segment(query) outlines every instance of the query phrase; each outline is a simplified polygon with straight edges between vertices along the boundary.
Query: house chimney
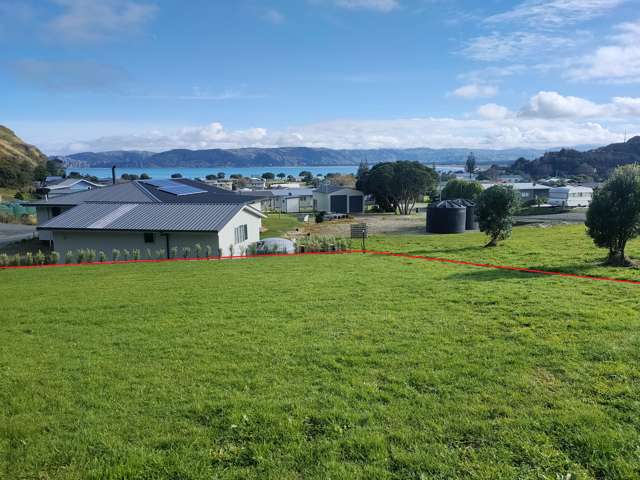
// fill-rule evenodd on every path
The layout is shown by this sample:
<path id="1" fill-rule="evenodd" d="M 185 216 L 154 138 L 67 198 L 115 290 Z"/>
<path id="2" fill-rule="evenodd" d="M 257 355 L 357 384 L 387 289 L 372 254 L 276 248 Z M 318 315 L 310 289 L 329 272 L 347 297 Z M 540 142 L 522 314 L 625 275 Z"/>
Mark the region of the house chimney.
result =
<path id="1" fill-rule="evenodd" d="M 112 184 L 116 185 L 116 167 L 114 164 L 112 167 Z"/>

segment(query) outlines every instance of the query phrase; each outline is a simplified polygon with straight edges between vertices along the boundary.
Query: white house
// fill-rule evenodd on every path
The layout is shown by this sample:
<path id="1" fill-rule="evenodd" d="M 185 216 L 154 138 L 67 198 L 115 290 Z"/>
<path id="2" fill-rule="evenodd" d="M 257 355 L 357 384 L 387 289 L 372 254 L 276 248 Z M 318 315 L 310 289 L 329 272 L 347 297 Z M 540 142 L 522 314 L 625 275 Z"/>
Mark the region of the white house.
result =
<path id="1" fill-rule="evenodd" d="M 586 207 L 590 205 L 593 194 L 593 189 L 589 187 L 577 186 L 565 186 L 563 187 L 559 187 L 551 188 L 549 194 L 549 203 L 554 206 L 571 207 Z"/>
<path id="2" fill-rule="evenodd" d="M 249 206 L 241 204 L 152 203 L 85 203 L 67 211 L 38 227 L 38 230 L 50 232 L 54 249 L 63 255 L 68 251 L 76 252 L 81 249 L 91 249 L 105 252 L 109 257 L 113 249 L 145 251 L 150 248 L 154 255 L 161 249 L 168 259 L 173 249 L 179 257 L 185 247 L 194 253 L 195 245 L 199 244 L 203 250 L 209 245 L 214 255 L 242 255 L 250 244 L 258 241 L 263 214 Z"/>
<path id="3" fill-rule="evenodd" d="M 546 185 L 531 183 L 518 183 L 502 183 L 502 185 L 512 187 L 519 195 L 522 201 L 524 202 L 541 198 L 547 198 L 551 187 Z M 486 189 L 495 185 L 495 183 L 482 183 L 482 188 Z"/>
<path id="4" fill-rule="evenodd" d="M 313 189 L 301 188 L 273 188 L 268 190 L 251 191 L 250 194 L 260 196 L 262 200 L 261 205 L 263 211 L 272 211 L 284 213 L 301 213 L 313 211 Z"/>
<path id="5" fill-rule="evenodd" d="M 318 211 L 323 211 L 335 213 L 364 213 L 365 209 L 365 197 L 363 192 L 348 187 L 329 185 L 322 185 L 313 192 L 313 210 Z"/>
<path id="6" fill-rule="evenodd" d="M 166 244 L 158 247 L 158 235 L 169 235 L 178 248 L 184 248 L 188 243 L 215 244 L 225 255 L 229 254 L 229 245 L 239 245 L 243 248 L 248 241 L 258 241 L 261 224 L 260 197 L 240 194 L 186 179 L 169 180 L 148 180 L 127 182 L 67 195 L 30 202 L 28 205 L 36 208 L 39 239 L 53 243 L 53 248 L 60 253 L 80 248 L 89 248 L 109 252 L 114 248 L 149 248 L 153 249 L 166 248 Z M 234 231 L 227 230 L 234 221 L 229 211 L 216 209 L 222 205 L 239 208 L 233 218 L 250 213 L 254 219 L 245 223 L 246 239 L 237 241 Z M 135 220 L 134 228 L 128 231 L 118 226 L 109 226 L 116 217 L 122 221 L 129 219 Z M 89 210 L 85 205 L 92 205 L 91 211 L 95 218 L 93 222 L 87 221 L 94 217 L 82 220 Z M 203 221 L 202 225 L 196 224 L 197 228 L 187 228 L 190 222 Z M 146 245 L 141 244 L 139 232 L 145 233 Z M 218 219 L 216 212 L 223 212 L 224 216 Z M 151 240 L 150 234 L 156 235 L 155 240 Z M 165 223 L 153 223 L 160 220 Z M 196 236 L 200 241 L 193 241 Z"/>

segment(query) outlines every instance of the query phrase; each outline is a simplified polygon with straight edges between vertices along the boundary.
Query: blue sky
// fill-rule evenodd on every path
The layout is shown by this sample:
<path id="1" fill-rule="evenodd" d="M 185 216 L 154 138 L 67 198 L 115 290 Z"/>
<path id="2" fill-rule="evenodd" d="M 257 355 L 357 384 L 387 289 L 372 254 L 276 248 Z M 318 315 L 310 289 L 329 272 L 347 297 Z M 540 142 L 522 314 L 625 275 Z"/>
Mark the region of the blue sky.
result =
<path id="1" fill-rule="evenodd" d="M 0 0 L 0 122 L 49 153 L 67 153 L 84 150 L 198 148 L 299 145 L 350 148 L 470 146 L 474 148 L 545 147 L 608 143 L 640 132 L 640 0 L 529 0 L 525 1 L 401 0 L 154 0 Z"/>

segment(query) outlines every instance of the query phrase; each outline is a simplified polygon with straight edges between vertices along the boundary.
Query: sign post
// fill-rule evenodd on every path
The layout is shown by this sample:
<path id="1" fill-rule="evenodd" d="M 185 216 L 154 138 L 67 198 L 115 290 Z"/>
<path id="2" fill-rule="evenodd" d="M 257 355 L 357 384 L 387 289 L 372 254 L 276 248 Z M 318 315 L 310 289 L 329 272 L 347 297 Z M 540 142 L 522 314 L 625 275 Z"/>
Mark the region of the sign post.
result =
<path id="1" fill-rule="evenodd" d="M 365 253 L 366 249 L 365 239 L 368 238 L 368 225 L 364 223 L 362 224 L 351 224 L 351 239 L 361 239 L 362 243 L 362 252 Z"/>

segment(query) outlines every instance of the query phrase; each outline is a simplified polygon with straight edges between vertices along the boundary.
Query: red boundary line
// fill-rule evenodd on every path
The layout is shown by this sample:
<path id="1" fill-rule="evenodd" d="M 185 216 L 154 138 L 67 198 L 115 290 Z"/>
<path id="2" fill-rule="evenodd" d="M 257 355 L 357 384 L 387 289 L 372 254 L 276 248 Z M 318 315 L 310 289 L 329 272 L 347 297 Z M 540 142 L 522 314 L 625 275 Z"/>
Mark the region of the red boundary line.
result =
<path id="1" fill-rule="evenodd" d="M 527 273 L 542 275 L 610 282 L 640 285 L 640 280 L 620 279 L 609 277 L 601 277 L 535 269 L 503 265 L 489 264 L 443 258 L 384 251 L 358 250 L 345 250 L 333 252 L 310 252 L 289 254 L 283 253 L 278 253 L 255 255 L 233 256 L 213 256 L 197 258 L 146 259 L 136 260 L 77 263 L 72 263 L 20 266 L 1 266 L 0 270 L 15 269 L 25 269 L 48 268 L 79 266 L 109 265 L 118 264 L 141 263 L 157 263 L 183 261 L 191 261 L 241 259 L 272 257 L 290 257 L 308 255 L 328 255 L 362 253 L 376 255 L 381 255 L 459 265 Z"/>

